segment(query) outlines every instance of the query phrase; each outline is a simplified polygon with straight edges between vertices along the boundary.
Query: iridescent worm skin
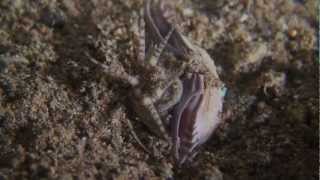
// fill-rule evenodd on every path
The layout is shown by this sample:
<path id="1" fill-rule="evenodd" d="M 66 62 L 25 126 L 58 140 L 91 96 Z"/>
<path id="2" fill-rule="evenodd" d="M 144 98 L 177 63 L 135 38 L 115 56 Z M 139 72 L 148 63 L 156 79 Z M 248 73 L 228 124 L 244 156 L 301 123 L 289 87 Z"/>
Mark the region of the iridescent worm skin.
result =
<path id="1" fill-rule="evenodd" d="M 220 87 L 215 87 L 205 88 L 204 83 L 205 77 L 200 74 L 188 74 L 183 80 L 183 94 L 180 102 L 176 106 L 173 113 L 173 118 L 171 122 L 171 135 L 173 139 L 174 148 L 173 149 L 176 160 L 179 165 L 183 164 L 188 159 L 192 158 L 197 152 L 200 146 L 207 141 L 220 122 L 224 93 L 225 90 Z"/>

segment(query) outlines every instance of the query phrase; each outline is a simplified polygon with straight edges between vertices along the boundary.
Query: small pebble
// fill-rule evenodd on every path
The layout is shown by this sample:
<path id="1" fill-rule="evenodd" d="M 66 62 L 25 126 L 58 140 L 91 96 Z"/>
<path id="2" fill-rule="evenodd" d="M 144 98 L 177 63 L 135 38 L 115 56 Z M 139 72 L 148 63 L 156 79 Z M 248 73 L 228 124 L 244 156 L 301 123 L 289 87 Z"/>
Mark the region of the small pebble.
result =
<path id="1" fill-rule="evenodd" d="M 291 30 L 289 30 L 288 33 L 289 37 L 292 38 L 296 38 L 298 34 L 297 30 L 295 29 Z"/>

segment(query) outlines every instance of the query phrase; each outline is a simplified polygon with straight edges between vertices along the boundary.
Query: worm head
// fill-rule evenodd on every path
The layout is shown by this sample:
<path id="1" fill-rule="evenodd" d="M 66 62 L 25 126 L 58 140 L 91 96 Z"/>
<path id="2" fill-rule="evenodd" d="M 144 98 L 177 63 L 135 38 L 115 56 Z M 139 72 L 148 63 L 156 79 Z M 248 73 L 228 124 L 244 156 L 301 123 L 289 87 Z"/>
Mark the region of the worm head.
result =
<path id="1" fill-rule="evenodd" d="M 221 120 L 221 115 L 224 93 L 224 87 L 220 86 L 205 87 L 205 77 L 202 75 L 193 73 L 188 75 L 183 80 L 183 94 L 180 102 L 176 106 L 173 113 L 173 117 L 171 124 L 172 135 L 174 147 L 173 149 L 176 160 L 179 165 L 183 164 L 186 160 L 190 160 L 195 156 L 201 145 L 207 141 L 220 122 Z"/>

